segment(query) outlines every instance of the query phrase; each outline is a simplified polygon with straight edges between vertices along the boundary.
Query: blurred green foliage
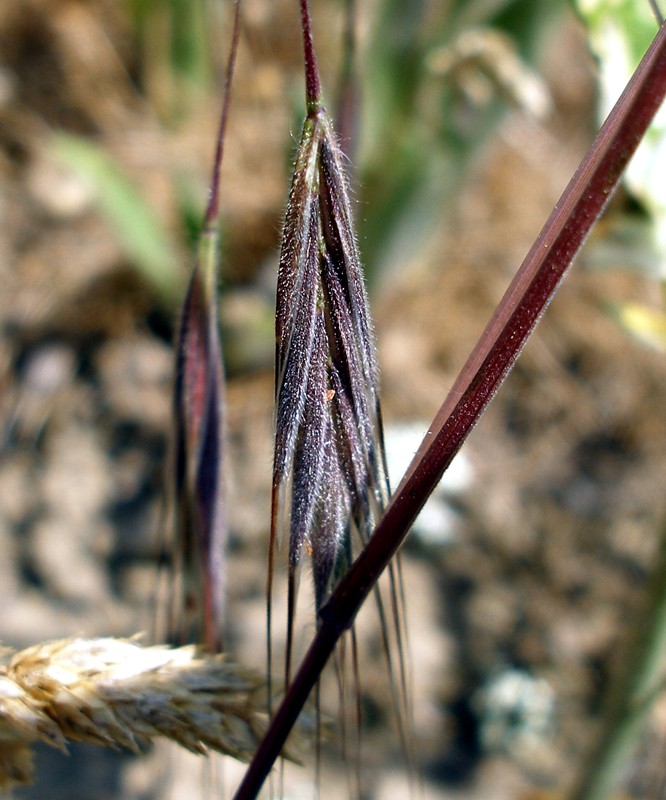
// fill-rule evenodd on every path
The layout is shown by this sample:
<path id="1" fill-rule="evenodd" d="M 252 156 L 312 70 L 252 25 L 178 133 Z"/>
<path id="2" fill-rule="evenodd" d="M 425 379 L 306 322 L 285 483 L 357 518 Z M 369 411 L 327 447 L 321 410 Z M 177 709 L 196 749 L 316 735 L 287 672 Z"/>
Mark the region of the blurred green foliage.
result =
<path id="1" fill-rule="evenodd" d="M 648 276 L 659 278 L 666 294 L 666 183 L 661 166 L 666 158 L 666 110 L 661 108 L 629 165 L 624 177 L 624 185 L 634 202 L 629 208 L 610 217 L 605 227 L 606 235 L 591 251 L 589 261 L 597 266 L 629 268 Z M 587 27 L 590 46 L 599 66 L 599 113 L 600 121 L 608 114 L 657 32 L 658 24 L 648 0 L 576 0 L 575 6 Z M 631 303 L 614 308 L 612 312 L 624 329 L 643 342 L 666 350 L 666 314 L 661 310 Z"/>
<path id="2" fill-rule="evenodd" d="M 562 13 L 567 0 L 444 0 L 434 3 L 423 0 L 381 0 L 373 14 L 367 49 L 357 57 L 360 102 L 356 109 L 360 134 L 358 166 L 361 240 L 370 280 L 410 265 L 444 217 L 446 203 L 456 196 L 461 180 L 480 146 L 498 123 L 508 103 L 521 103 L 519 82 L 533 80 L 543 41 L 554 19 Z M 208 102 L 214 89 L 215 60 L 224 53 L 212 42 L 225 41 L 222 4 L 213 0 L 125 0 L 139 56 L 137 79 L 150 104 L 166 125 L 176 124 L 203 102 Z M 502 74 L 507 65 L 501 61 L 513 60 L 522 66 L 514 74 L 515 86 L 507 86 Z M 476 51 L 470 52 L 462 44 L 472 31 L 476 36 Z M 468 85 L 486 86 L 486 97 L 473 96 Z M 503 47 L 497 48 L 498 36 L 502 36 Z M 448 60 L 448 68 L 441 69 L 442 60 Z M 294 26 L 299 25 L 295 5 Z"/>
<path id="3" fill-rule="evenodd" d="M 362 64 L 362 139 L 360 167 L 362 211 L 361 242 L 371 279 L 378 280 L 378 273 L 408 266 L 418 259 L 419 249 L 443 220 L 447 204 L 455 197 L 462 179 L 479 148 L 499 122 L 508 102 L 520 103 L 521 81 L 536 82 L 536 71 L 543 40 L 567 4 L 562 0 L 451 0 L 439 3 L 407 0 L 384 0 L 375 20 L 368 53 Z M 514 66 L 514 86 L 503 85 L 507 66 Z M 474 84 L 486 93 L 486 97 L 474 96 L 468 89 Z"/>
<path id="4" fill-rule="evenodd" d="M 212 61 L 214 57 L 212 45 L 214 32 L 219 31 L 220 25 L 218 10 L 212 0 L 126 0 L 128 10 L 141 55 L 141 82 L 151 104 L 165 122 L 174 123 L 190 112 L 197 101 L 201 101 L 203 93 L 212 87 L 213 77 Z"/>
<path id="5" fill-rule="evenodd" d="M 416 265 L 446 218 L 447 205 L 454 199 L 482 144 L 501 121 L 507 107 L 516 105 L 537 116 L 547 107 L 547 91 L 537 75 L 544 41 L 567 6 L 566 0 L 381 0 L 372 11 L 369 33 L 355 59 L 357 76 L 351 129 L 360 131 L 355 152 L 360 242 L 371 287 Z M 217 0 L 125 0 L 133 39 L 136 43 L 136 80 L 164 127 L 177 126 L 222 92 L 214 83 L 227 39 L 223 4 Z M 127 175 L 122 177 L 109 158 L 93 144 L 71 140 L 60 145 L 62 157 L 96 186 L 100 208 L 147 280 L 164 296 L 174 285 L 173 248 Z M 184 242 L 191 247 L 201 218 L 197 201 L 179 183 L 175 193 L 181 200 L 181 227 Z M 297 8 L 294 3 L 293 27 L 299 27 Z M 363 4 L 356 4 L 358 14 L 368 13 Z M 311 10 L 317 16 L 317 2 Z"/>
<path id="6" fill-rule="evenodd" d="M 184 274 L 177 263 L 175 256 L 177 249 L 135 184 L 100 146 L 84 138 L 60 133 L 53 142 L 53 154 L 56 159 L 76 173 L 92 187 L 99 210 L 116 234 L 130 260 L 146 282 L 168 306 L 175 306 L 183 286 Z"/>

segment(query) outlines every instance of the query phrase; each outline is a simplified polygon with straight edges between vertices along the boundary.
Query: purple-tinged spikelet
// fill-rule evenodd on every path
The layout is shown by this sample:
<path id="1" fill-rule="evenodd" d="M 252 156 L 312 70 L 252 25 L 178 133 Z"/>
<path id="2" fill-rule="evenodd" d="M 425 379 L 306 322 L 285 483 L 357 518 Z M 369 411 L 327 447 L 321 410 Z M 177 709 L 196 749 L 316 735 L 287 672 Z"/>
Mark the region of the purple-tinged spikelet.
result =
<path id="1" fill-rule="evenodd" d="M 318 76 L 306 24 L 307 114 L 298 148 L 286 214 L 278 273 L 276 323 L 276 435 L 273 480 L 273 503 L 271 545 L 271 573 L 275 549 L 288 530 L 289 550 L 290 606 L 293 610 L 296 573 L 305 549 L 311 555 L 317 609 L 322 605 L 351 551 L 350 538 L 355 530 L 364 540 L 388 500 L 388 491 L 378 394 L 378 374 L 375 351 L 342 154 L 329 116 L 321 101 Z"/>
<path id="2" fill-rule="evenodd" d="M 176 377 L 174 393 L 174 490 L 176 510 L 176 567 L 180 572 L 183 585 L 181 636 L 188 639 L 192 635 L 211 650 L 220 649 L 224 591 L 223 555 L 225 540 L 225 524 L 223 470 L 224 429 L 223 422 L 224 383 L 217 313 L 217 237 L 214 231 L 206 230 L 202 235 L 199 258 L 193 272 L 182 310 L 176 346 Z"/>
<path id="3" fill-rule="evenodd" d="M 175 549 L 175 571 L 182 584 L 182 597 L 175 596 L 172 605 L 180 641 L 193 640 L 212 651 L 222 650 L 222 628 L 224 605 L 226 523 L 224 489 L 224 377 L 218 315 L 219 234 L 217 222 L 223 149 L 231 95 L 231 87 L 240 33 L 240 0 L 234 0 L 232 39 L 227 64 L 223 103 L 214 158 L 209 200 L 195 264 L 181 313 L 176 345 L 176 371 L 173 412 L 173 488 L 176 536 Z"/>
<path id="4" fill-rule="evenodd" d="M 294 646 L 298 579 L 305 554 L 310 557 L 315 609 L 319 612 L 371 533 L 389 501 L 389 487 L 383 441 L 375 348 L 342 151 L 323 102 L 312 40 L 307 0 L 300 0 L 304 39 L 307 112 L 296 157 L 283 231 L 277 285 L 276 320 L 276 430 L 272 490 L 272 508 L 267 590 L 267 676 L 270 713 L 273 677 L 273 596 L 278 546 L 288 538 L 285 685 L 290 681 Z M 404 601 L 399 565 L 388 569 L 388 595 L 375 591 L 384 656 L 401 745 L 411 772 L 412 754 Z M 361 718 L 360 707 L 361 683 L 356 636 L 352 627 L 349 648 L 339 647 L 335 657 L 340 700 L 339 718 L 344 758 L 347 733 L 353 731 L 358 782 L 360 778 Z M 318 692 L 315 701 L 318 720 L 320 709 Z M 321 743 L 317 740 L 317 770 Z M 351 712 L 356 723 L 348 727 Z"/>
<path id="5" fill-rule="evenodd" d="M 276 432 L 272 490 L 272 509 L 268 578 L 268 692 L 272 693 L 272 595 L 279 543 L 288 538 L 286 654 L 284 675 L 287 684 L 291 677 L 299 572 L 306 553 L 310 559 L 317 613 L 372 532 L 390 498 L 380 410 L 376 354 L 342 151 L 323 102 L 311 35 L 307 0 L 300 0 L 304 38 L 307 112 L 296 157 L 285 219 L 278 272 L 276 314 Z M 402 747 L 410 761 L 409 705 L 402 590 L 398 566 L 389 568 L 388 596 L 375 592 L 385 660 Z M 353 708 L 357 755 L 360 747 L 360 682 L 357 642 L 352 629 L 350 650 L 341 646 L 335 658 L 339 685 L 341 734 L 344 743 L 349 711 Z M 319 699 L 314 700 L 319 714 Z"/>

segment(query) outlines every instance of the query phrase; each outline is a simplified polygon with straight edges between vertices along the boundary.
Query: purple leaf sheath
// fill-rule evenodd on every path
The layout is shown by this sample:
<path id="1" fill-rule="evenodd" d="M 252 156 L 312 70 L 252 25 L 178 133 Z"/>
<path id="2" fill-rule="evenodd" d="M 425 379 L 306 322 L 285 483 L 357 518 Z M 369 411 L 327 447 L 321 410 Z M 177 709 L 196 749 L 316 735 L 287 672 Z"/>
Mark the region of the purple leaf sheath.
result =
<path id="1" fill-rule="evenodd" d="M 176 346 L 176 376 L 174 390 L 173 469 L 176 536 L 174 566 L 181 583 L 181 593 L 173 592 L 171 606 L 180 640 L 197 641 L 211 651 L 221 650 L 224 605 L 226 525 L 224 487 L 224 377 L 218 315 L 219 232 L 217 223 L 224 144 L 230 105 L 233 76 L 240 36 L 240 0 L 234 0 L 231 43 L 227 60 L 224 93 L 214 157 L 209 199 L 196 260 L 181 313 Z"/>
<path id="2" fill-rule="evenodd" d="M 224 591 L 224 557 L 225 523 L 222 460 L 224 435 L 223 416 L 224 379 L 217 316 L 217 232 L 205 229 L 201 240 L 199 258 L 194 268 L 182 310 L 176 348 L 176 377 L 174 395 L 174 439 L 176 526 L 176 565 L 182 577 L 182 619 L 178 620 L 181 638 L 195 638 L 211 650 L 220 650 Z"/>

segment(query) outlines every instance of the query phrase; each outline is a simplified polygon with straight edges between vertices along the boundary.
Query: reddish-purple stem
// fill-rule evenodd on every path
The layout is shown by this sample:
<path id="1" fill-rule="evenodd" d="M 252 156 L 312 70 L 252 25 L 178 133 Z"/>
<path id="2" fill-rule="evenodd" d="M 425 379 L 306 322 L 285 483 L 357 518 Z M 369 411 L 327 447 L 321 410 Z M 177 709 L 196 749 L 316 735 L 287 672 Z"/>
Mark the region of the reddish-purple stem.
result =
<path id="1" fill-rule="evenodd" d="M 225 137 L 230 105 L 232 81 L 237 54 L 240 35 L 240 6 L 241 0 L 234 0 L 233 25 L 231 45 L 226 66 L 223 94 L 223 102 L 217 135 L 213 166 L 213 170 L 209 192 L 209 200 L 204 221 L 204 230 L 212 227 L 217 219 L 219 208 L 219 198 L 221 178 L 221 169 Z"/>
<path id="2" fill-rule="evenodd" d="M 307 108 L 309 113 L 316 111 L 321 107 L 321 87 L 319 73 L 314 49 L 308 0 L 301 0 L 301 20 L 303 37 L 305 68 L 306 90 L 306 100 Z"/>
<path id="3" fill-rule="evenodd" d="M 369 542 L 320 611 L 321 624 L 258 749 L 234 800 L 254 800 L 343 631 L 350 627 L 358 611 L 380 575 L 402 543 L 421 508 L 507 374 L 597 218 L 608 201 L 626 165 L 666 94 L 666 25 L 662 27 L 631 80 L 557 204 L 448 395 L 408 471 L 377 526 Z"/>

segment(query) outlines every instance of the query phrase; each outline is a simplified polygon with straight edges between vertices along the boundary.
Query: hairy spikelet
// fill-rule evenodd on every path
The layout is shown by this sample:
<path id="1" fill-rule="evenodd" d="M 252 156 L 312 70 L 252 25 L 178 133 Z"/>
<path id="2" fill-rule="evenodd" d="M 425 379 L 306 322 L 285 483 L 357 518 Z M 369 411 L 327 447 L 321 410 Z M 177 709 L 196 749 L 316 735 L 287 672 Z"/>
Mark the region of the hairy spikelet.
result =
<path id="1" fill-rule="evenodd" d="M 296 570 L 305 548 L 312 556 L 317 607 L 324 601 L 337 570 L 342 567 L 352 526 L 365 538 L 388 498 L 378 395 L 378 372 L 365 291 L 342 160 L 330 118 L 320 103 L 308 113 L 298 150 L 285 223 L 278 277 L 276 327 L 276 437 L 273 482 L 273 523 L 274 544 L 288 528 L 290 570 Z"/>
<path id="2" fill-rule="evenodd" d="M 31 782 L 33 769 L 30 745 L 39 740 L 64 751 L 68 741 L 81 741 L 113 748 L 124 747 L 137 751 L 148 742 L 158 737 L 166 737 L 195 753 L 204 754 L 211 750 L 245 761 L 251 757 L 266 727 L 266 716 L 259 711 L 262 681 L 253 673 L 218 655 L 203 654 L 192 646 L 173 649 L 162 646 L 142 647 L 133 641 L 104 638 L 60 640 L 37 645 L 14 654 L 0 671 L 0 788 Z"/>
<path id="3" fill-rule="evenodd" d="M 312 39 L 307 0 L 300 0 L 304 41 L 307 113 L 297 151 L 284 224 L 277 284 L 276 321 L 276 429 L 272 492 L 272 510 L 268 586 L 268 665 L 269 697 L 272 690 L 273 650 L 273 588 L 279 545 L 287 538 L 287 604 L 285 682 L 291 679 L 300 568 L 306 554 L 310 557 L 316 612 L 320 610 L 370 534 L 390 499 L 383 439 L 376 354 L 342 151 L 324 105 Z M 399 567 L 388 567 L 388 595 L 375 591 L 385 661 L 403 751 L 411 762 L 410 715 L 402 592 Z M 360 707 L 361 683 L 357 641 L 352 628 L 349 645 L 338 647 L 335 664 L 340 696 L 339 720 L 344 758 L 348 730 L 357 738 L 352 750 L 358 755 L 360 744 Z M 318 692 L 315 698 L 318 720 L 321 716 Z"/>

